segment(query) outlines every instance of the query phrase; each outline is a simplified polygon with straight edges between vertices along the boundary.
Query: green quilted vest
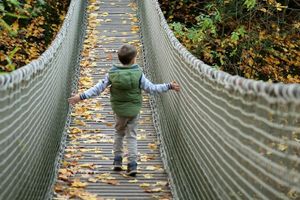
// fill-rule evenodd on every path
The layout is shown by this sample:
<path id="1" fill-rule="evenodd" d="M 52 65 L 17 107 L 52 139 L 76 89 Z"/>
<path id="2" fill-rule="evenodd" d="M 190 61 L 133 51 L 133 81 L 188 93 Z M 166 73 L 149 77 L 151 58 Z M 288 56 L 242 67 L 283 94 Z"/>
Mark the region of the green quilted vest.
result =
<path id="1" fill-rule="evenodd" d="M 124 67 L 113 66 L 109 72 L 109 78 L 111 85 L 111 90 L 110 88 L 111 96 L 111 105 L 113 110 L 118 116 L 125 117 L 132 117 L 138 115 L 140 111 L 142 104 L 142 96 L 140 86 L 140 79 L 142 75 L 142 71 L 138 65 L 135 64 L 130 66 L 122 66 Z"/>

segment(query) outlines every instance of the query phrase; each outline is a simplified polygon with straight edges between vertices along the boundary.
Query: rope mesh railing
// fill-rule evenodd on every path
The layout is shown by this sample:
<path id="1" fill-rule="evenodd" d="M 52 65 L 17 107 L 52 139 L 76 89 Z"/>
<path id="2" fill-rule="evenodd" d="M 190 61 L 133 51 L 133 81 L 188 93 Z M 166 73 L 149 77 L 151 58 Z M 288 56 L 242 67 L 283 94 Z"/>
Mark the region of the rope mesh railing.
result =
<path id="1" fill-rule="evenodd" d="M 61 145 L 62 134 L 64 129 L 66 117 L 69 109 L 66 99 L 70 94 L 72 88 L 76 87 L 75 83 L 72 79 L 77 70 L 82 42 L 85 27 L 83 21 L 84 17 L 85 2 L 72 0 L 70 4 L 68 12 L 60 31 L 51 45 L 38 59 L 23 67 L 9 74 L 0 76 L 0 171 L 0 199 L 44 199 L 48 197 L 52 181 L 53 183 L 57 162 L 57 155 Z"/>
<path id="2" fill-rule="evenodd" d="M 169 93 L 165 95 L 154 97 L 152 101 L 161 137 L 162 145 L 174 189 L 174 196 L 179 199 L 295 199 L 300 197 L 300 84 L 273 84 L 250 80 L 228 74 L 214 69 L 194 57 L 181 45 L 170 30 L 156 0 L 139 1 L 140 16 L 142 23 L 142 31 L 146 71 L 155 83 L 176 80 L 182 87 L 181 95 Z"/>

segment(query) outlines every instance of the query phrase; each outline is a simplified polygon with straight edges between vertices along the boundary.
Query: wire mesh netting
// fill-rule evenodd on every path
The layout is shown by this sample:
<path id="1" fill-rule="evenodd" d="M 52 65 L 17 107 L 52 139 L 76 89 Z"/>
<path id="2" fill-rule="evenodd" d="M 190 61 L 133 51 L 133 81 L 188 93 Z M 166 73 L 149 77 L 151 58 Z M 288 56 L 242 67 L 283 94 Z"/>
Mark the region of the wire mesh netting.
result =
<path id="1" fill-rule="evenodd" d="M 161 134 L 161 140 L 166 162 L 170 173 L 175 197 L 179 199 L 299 199 L 300 197 L 300 85 L 294 84 L 289 85 L 264 83 L 245 79 L 215 70 L 190 54 L 178 41 L 170 30 L 156 0 L 138 1 L 142 26 L 142 34 L 147 75 L 155 82 L 163 82 L 175 80 L 182 86 L 181 94 L 170 93 L 152 98 L 153 108 L 156 114 L 157 127 Z"/>
<path id="2" fill-rule="evenodd" d="M 0 199 L 31 199 L 45 199 L 49 194 L 50 188 L 54 178 L 57 162 L 57 156 L 60 149 L 63 132 L 68 111 L 68 104 L 66 100 L 71 92 L 71 88 L 75 86 L 74 75 L 77 71 L 84 30 L 84 17 L 85 1 L 73 1 L 70 4 L 68 12 L 63 25 L 60 31 L 51 45 L 38 59 L 23 67 L 9 74 L 0 76 L 0 181 Z"/>

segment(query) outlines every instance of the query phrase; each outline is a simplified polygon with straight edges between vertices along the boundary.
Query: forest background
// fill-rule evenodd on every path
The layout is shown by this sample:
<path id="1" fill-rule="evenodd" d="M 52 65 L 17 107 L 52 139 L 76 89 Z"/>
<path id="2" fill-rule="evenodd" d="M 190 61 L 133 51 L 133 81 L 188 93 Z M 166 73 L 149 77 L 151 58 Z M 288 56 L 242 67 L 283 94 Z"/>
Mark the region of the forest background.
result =
<path id="1" fill-rule="evenodd" d="M 295 83 L 300 83 L 300 0 L 159 0 L 161 7 L 170 26 L 181 43 L 192 53 L 201 60 L 215 68 L 225 71 L 233 75 L 237 75 L 252 79 L 272 82 Z"/>
<path id="2" fill-rule="evenodd" d="M 300 0 L 159 0 L 161 7 L 170 26 L 181 43 L 194 55 L 208 64 L 217 69 L 225 71 L 233 75 L 237 75 L 252 79 L 272 82 L 295 83 L 300 83 Z M 8 73 L 25 65 L 37 58 L 45 51 L 55 37 L 62 24 L 71 0 L 0 0 L 0 73 Z"/>
<path id="3" fill-rule="evenodd" d="M 0 0 L 0 74 L 11 72 L 29 63 L 33 60 L 38 58 L 47 48 L 52 42 L 60 28 L 66 15 L 70 0 Z"/>

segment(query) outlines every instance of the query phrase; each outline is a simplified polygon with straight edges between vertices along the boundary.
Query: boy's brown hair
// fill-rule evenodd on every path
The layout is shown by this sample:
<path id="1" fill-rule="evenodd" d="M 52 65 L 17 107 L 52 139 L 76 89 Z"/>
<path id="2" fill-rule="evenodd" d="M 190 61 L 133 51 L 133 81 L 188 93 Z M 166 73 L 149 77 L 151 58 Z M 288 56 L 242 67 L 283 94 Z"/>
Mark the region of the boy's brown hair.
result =
<path id="1" fill-rule="evenodd" d="M 131 61 L 135 58 L 137 54 L 137 50 L 136 49 L 133 45 L 126 44 L 122 46 L 118 51 L 118 57 L 120 61 L 123 65 L 127 65 L 131 63 Z"/>

